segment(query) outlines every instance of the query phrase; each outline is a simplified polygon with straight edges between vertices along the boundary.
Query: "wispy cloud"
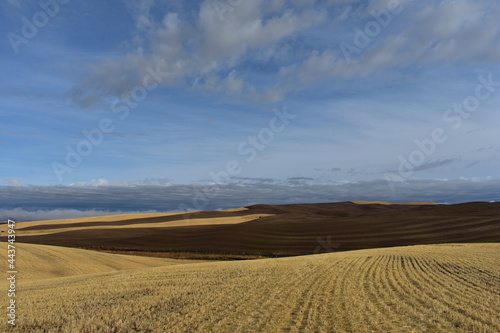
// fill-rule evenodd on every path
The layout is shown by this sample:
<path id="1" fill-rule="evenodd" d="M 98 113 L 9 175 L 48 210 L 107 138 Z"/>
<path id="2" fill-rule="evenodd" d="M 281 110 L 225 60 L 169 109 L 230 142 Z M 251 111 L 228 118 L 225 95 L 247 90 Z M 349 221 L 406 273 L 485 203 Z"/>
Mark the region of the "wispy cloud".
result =
<path id="1" fill-rule="evenodd" d="M 9 185 L 20 185 L 23 183 L 23 179 L 18 177 L 4 177 L 0 179 L 4 184 Z"/>
<path id="2" fill-rule="evenodd" d="M 285 2 L 276 2 L 271 6 L 264 0 L 243 1 L 221 20 L 216 1 L 209 0 L 201 3 L 198 14 L 191 21 L 177 12 L 168 12 L 158 21 L 150 14 L 151 8 L 155 5 L 153 1 L 128 6 L 136 21 L 137 30 L 150 31 L 145 41 L 121 59 L 107 59 L 91 66 L 92 75 L 72 90 L 71 94 L 75 102 L 82 107 L 87 107 L 110 96 L 120 97 L 142 82 L 143 77 L 153 70 L 161 80 L 162 85 L 166 87 L 181 85 L 196 92 L 222 95 L 231 100 L 246 100 L 264 102 L 271 102 L 281 98 L 277 90 L 260 91 L 245 74 L 236 67 L 249 59 L 249 55 L 256 55 L 262 52 L 267 52 L 269 60 L 277 43 L 299 31 L 321 23 L 326 18 L 323 10 L 306 8 L 293 10 L 287 7 Z"/>
<path id="3" fill-rule="evenodd" d="M 500 57 L 498 17 L 500 5 L 492 2 L 448 1 L 428 2 L 400 1 L 400 6 L 390 14 L 388 2 L 380 1 L 373 2 L 353 1 L 349 3 L 322 1 L 309 1 L 307 6 L 296 2 L 255 0 L 239 2 L 237 6 L 225 11 L 221 20 L 216 1 L 208 0 L 200 4 L 197 15 L 191 18 L 184 16 L 179 6 L 173 8 L 160 19 L 150 13 L 160 4 L 150 1 L 128 5 L 138 32 L 145 31 L 149 32 L 134 42 L 134 48 L 120 59 L 105 59 L 91 66 L 92 75 L 73 89 L 73 98 L 81 107 L 87 107 L 110 95 L 119 97 L 129 92 L 152 69 L 157 69 L 164 87 L 180 85 L 199 93 L 224 96 L 231 101 L 272 102 L 283 99 L 289 92 L 310 88 L 323 81 L 333 79 L 363 77 L 386 70 L 442 61 L 475 61 L 498 62 Z M 302 52 L 290 47 L 290 42 L 305 46 L 308 38 L 300 37 L 300 32 L 313 29 L 336 29 L 341 37 Z M 265 90 L 259 89 L 256 78 L 248 74 L 248 67 L 265 66 L 278 79 L 269 81 Z M 342 42 L 357 49 L 355 66 L 346 60 Z M 371 21 L 379 27 L 376 36 L 364 31 Z M 370 47 L 356 46 L 356 40 L 362 38 Z M 341 17 L 348 15 L 351 23 L 344 26 Z M 412 29 L 399 29 L 403 23 Z M 279 66 L 277 60 L 288 64 Z"/>
<path id="4" fill-rule="evenodd" d="M 430 161 L 426 162 L 415 168 L 415 171 L 419 171 L 432 169 L 447 165 L 454 162 L 458 161 L 461 159 L 458 157 L 456 158 L 439 159 L 432 161 Z"/>

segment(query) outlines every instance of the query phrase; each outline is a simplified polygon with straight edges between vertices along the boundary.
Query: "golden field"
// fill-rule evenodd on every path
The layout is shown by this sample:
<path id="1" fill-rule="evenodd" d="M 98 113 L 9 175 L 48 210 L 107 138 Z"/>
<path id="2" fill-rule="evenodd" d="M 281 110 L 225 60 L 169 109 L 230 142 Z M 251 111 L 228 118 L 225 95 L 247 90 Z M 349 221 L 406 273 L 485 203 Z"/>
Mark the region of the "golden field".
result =
<path id="1" fill-rule="evenodd" d="M 493 332 L 500 332 L 500 269 L 499 258 L 500 244 L 443 244 L 385 248 L 271 259 L 184 264 L 132 269 L 111 272 L 34 280 L 19 278 L 18 324 L 15 330 L 2 323 L 1 330 L 8 332 Z M 98 253 L 87 251 L 89 257 L 76 260 L 71 264 L 83 266 L 82 272 Z M 58 267 L 59 263 L 55 261 L 38 266 L 38 270 L 50 270 Z M 23 251 L 39 251 L 34 246 Z M 151 260 L 141 256 L 139 260 Z"/>
<path id="2" fill-rule="evenodd" d="M 115 215 L 90 218 L 16 223 L 16 328 L 7 324 L 7 315 L 0 323 L 2 332 L 272 332 L 500 332 L 500 204 L 480 202 L 449 205 L 427 203 L 342 202 L 338 203 L 282 205 L 258 205 L 223 211 L 204 211 L 187 213 Z M 0 225 L 0 267 L 7 272 L 6 225 Z M 0 305 L 6 310 L 8 282 L 3 277 L 0 286 L 3 290 Z"/>
<path id="3" fill-rule="evenodd" d="M 100 273 L 116 271 L 186 263 L 192 263 L 192 261 L 186 261 L 171 259 L 165 259 L 111 254 L 80 249 L 76 249 L 44 245 L 39 245 L 20 243 L 16 243 L 16 265 L 21 281 L 46 279 L 86 274 Z M 2 267 L 6 267 L 6 262 L 7 244 L 4 242 L 0 244 Z M 3 278 L 0 283 L 6 282 Z"/>

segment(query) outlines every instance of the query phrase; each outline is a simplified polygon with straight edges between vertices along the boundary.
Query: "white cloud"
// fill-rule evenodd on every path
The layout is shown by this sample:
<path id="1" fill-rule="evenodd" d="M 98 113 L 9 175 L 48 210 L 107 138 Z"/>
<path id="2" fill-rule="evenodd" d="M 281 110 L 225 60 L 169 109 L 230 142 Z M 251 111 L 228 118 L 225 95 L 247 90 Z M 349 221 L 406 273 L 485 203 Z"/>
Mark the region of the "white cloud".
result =
<path id="1" fill-rule="evenodd" d="M 73 183 L 68 185 L 74 187 L 96 187 L 119 186 L 131 186 L 148 185 L 167 186 L 172 185 L 172 181 L 167 178 L 148 178 L 140 180 L 118 181 L 111 181 L 107 179 L 99 178 L 97 179 L 93 179 L 89 181 Z"/>
<path id="2" fill-rule="evenodd" d="M 192 90 L 203 94 L 225 94 L 229 101 L 235 101 L 243 99 L 247 101 L 251 101 L 255 103 L 270 103 L 279 101 L 282 97 L 281 92 L 276 89 L 270 89 L 261 93 L 257 91 L 255 87 L 247 82 L 243 77 L 239 76 L 236 70 L 232 70 L 226 77 L 221 78 L 215 74 L 211 74 L 204 77 L 198 77 L 193 81 Z"/>
<path id="3" fill-rule="evenodd" d="M 303 29 L 320 23 L 326 18 L 324 13 L 307 9 L 298 12 L 279 6 L 273 9 L 278 13 L 266 18 L 269 10 L 265 1 L 261 0 L 245 1 L 232 12 L 226 16 L 224 20 L 219 19 L 208 1 L 203 4 L 200 11 L 198 26 L 202 34 L 199 51 L 207 65 L 218 67 L 222 61 L 226 67 L 235 66 L 244 54 L 258 48 L 262 48 L 275 43 L 292 34 Z"/>
<path id="4" fill-rule="evenodd" d="M 295 89 L 302 89 L 318 82 L 333 78 L 346 78 L 371 75 L 384 70 L 392 70 L 417 64 L 440 61 L 459 61 L 463 60 L 500 62 L 500 28 L 498 21 L 500 14 L 500 3 L 493 3 L 484 1 L 472 2 L 464 0 L 454 1 L 445 1 L 415 4 L 404 3 L 401 13 L 392 15 L 390 24 L 386 27 L 381 27 L 380 34 L 367 39 L 369 42 L 366 47 L 359 47 L 354 41 L 356 34 L 354 28 L 345 40 L 343 40 L 334 48 L 312 51 L 302 63 L 284 66 L 280 70 L 281 82 L 299 82 L 303 84 Z M 373 10 L 387 10 L 387 1 L 375 1 L 366 6 L 366 18 L 358 23 L 359 29 L 364 30 L 367 22 L 376 20 L 368 14 Z M 342 41 L 358 49 L 354 52 L 345 52 L 354 61 L 350 64 L 341 49 Z"/>
<path id="5" fill-rule="evenodd" d="M 5 177 L 1 179 L 4 184 L 9 185 L 20 185 L 23 183 L 23 179 L 18 177 Z"/>
<path id="6" fill-rule="evenodd" d="M 109 180 L 100 178 L 101 179 L 92 179 L 92 180 L 87 182 L 83 182 L 73 183 L 68 186 L 92 186 L 90 187 L 99 186 L 108 186 L 111 184 Z"/>
<path id="7" fill-rule="evenodd" d="M 128 0 L 125 2 L 131 14 L 136 22 L 137 29 L 141 31 L 148 30 L 154 27 L 154 21 L 151 16 L 150 12 L 155 3 L 155 0 L 146 0 L 138 1 Z"/>
<path id="8" fill-rule="evenodd" d="M 316 51 L 312 51 L 302 64 L 282 67 L 279 74 L 282 82 L 283 82 L 282 87 L 287 90 L 301 90 L 313 84 L 336 76 L 340 77 L 353 76 L 357 68 L 346 66 L 346 61 L 338 55 L 334 50 L 326 50 L 322 52 Z"/>
<path id="9" fill-rule="evenodd" d="M 278 53 L 276 47 L 277 43 L 303 29 L 319 24 L 325 20 L 325 13 L 311 9 L 293 10 L 286 8 L 284 1 L 275 1 L 271 3 L 262 0 L 244 1 L 225 14 L 222 20 L 214 5 L 216 1 L 208 0 L 201 4 L 198 15 L 193 23 L 181 18 L 175 11 L 166 13 L 161 22 L 153 22 L 149 13 L 153 5 L 152 1 L 139 5 L 129 5 L 139 30 L 148 30 L 143 45 L 137 46 L 135 51 L 130 52 L 121 59 L 106 59 L 91 67 L 92 76 L 74 88 L 71 93 L 75 102 L 84 108 L 101 101 L 108 95 L 119 97 L 127 93 L 136 85 L 140 84 L 144 76 L 149 73 L 148 68 L 159 68 L 163 86 L 170 86 L 180 84 L 193 85 L 195 92 L 216 93 L 231 99 L 238 97 L 243 100 L 274 101 L 279 95 L 274 92 L 260 91 L 244 76 L 236 73 L 235 68 L 251 54 L 260 55 L 265 49 L 268 58 Z M 210 85 L 199 84 L 206 80 Z"/>
<path id="10" fill-rule="evenodd" d="M 384 0 L 366 2 L 354 1 L 329 1 L 317 3 L 309 0 L 271 1 L 258 0 L 235 2 L 234 6 L 226 5 L 221 13 L 220 1 L 208 0 L 202 2 L 196 15 L 188 17 L 181 6 L 176 6 L 179 12 L 167 11 L 160 21 L 155 21 L 152 12 L 159 9 L 167 10 L 151 0 L 139 3 L 127 2 L 136 23 L 137 35 L 133 42 L 134 49 L 121 58 L 106 59 L 92 66 L 92 76 L 73 90 L 73 99 L 84 108 L 103 100 L 105 96 L 121 97 L 142 81 L 150 68 L 159 68 L 163 86 L 182 85 L 200 94 L 215 94 L 233 101 L 270 103 L 282 98 L 292 91 L 307 89 L 327 80 L 365 77 L 387 71 L 400 71 L 415 65 L 443 61 L 500 61 L 499 24 L 500 4 L 486 1 L 447 0 L 432 2 L 401 1 L 401 13 L 391 14 L 390 23 L 369 39 L 369 43 L 350 54 L 355 62 L 346 61 L 344 43 L 355 46 L 356 27 L 364 30 L 368 22 L 376 22 L 372 12 L 388 11 L 388 2 Z M 273 60 L 277 63 L 267 75 L 267 81 L 250 76 L 243 66 L 267 64 Z M 322 42 L 308 41 L 307 34 L 299 35 L 313 27 Z M 326 40 L 321 28 L 332 33 Z"/>

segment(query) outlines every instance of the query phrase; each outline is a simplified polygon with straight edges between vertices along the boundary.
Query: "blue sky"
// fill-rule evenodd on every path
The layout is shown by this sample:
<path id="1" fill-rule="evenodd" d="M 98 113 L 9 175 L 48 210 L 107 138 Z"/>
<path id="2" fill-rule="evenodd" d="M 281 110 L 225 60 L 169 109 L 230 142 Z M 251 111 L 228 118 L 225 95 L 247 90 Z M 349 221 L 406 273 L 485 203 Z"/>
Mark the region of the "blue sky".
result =
<path id="1" fill-rule="evenodd" d="M 0 217 L 84 216 L 98 211 L 177 210 L 183 208 L 219 209 L 254 203 L 365 200 L 462 202 L 472 200 L 498 200 L 500 176 L 499 114 L 500 96 L 500 3 L 495 1 L 279 0 L 131 1 L 32 1 L 6 0 L 0 6 L 0 31 L 2 35 L 0 93 Z M 110 200 L 119 191 L 136 191 L 137 205 L 128 197 Z M 163 203 L 151 198 L 158 190 L 165 199 Z"/>

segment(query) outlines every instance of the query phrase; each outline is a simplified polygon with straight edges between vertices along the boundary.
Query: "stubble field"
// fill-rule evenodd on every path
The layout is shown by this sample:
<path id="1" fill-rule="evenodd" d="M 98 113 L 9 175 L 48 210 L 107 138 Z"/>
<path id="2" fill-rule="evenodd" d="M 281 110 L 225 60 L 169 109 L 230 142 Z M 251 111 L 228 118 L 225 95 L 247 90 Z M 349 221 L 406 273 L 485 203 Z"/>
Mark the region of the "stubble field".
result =
<path id="1" fill-rule="evenodd" d="M 442 244 L 373 249 L 284 258 L 171 265 L 165 260 L 165 266 L 129 269 L 119 271 L 35 280 L 24 280 L 19 283 L 18 310 L 18 325 L 14 330 L 2 322 L 1 330 L 11 332 L 496 332 L 500 331 L 500 267 L 498 255 L 500 244 Z M 91 263 L 93 252 L 89 251 L 87 261 Z"/>

